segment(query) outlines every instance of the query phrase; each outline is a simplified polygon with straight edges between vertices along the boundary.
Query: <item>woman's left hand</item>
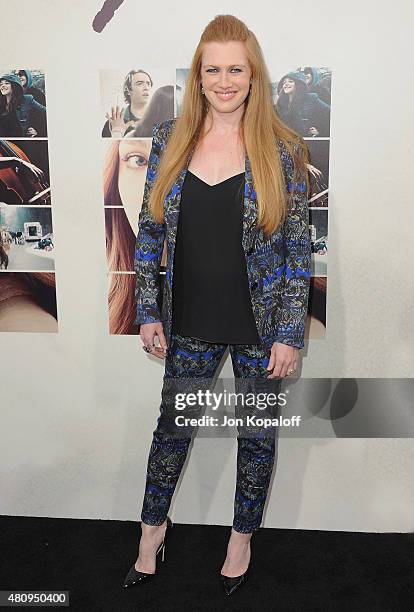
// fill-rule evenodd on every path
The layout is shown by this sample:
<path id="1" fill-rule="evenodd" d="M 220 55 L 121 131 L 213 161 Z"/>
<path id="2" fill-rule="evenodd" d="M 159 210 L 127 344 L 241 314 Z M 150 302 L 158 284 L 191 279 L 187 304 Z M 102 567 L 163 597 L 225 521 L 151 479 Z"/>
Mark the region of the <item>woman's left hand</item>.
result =
<path id="1" fill-rule="evenodd" d="M 296 371 L 298 365 L 299 355 L 299 349 L 282 343 L 275 342 L 272 346 L 269 363 L 266 369 L 270 371 L 268 378 L 283 378 L 292 374 Z"/>

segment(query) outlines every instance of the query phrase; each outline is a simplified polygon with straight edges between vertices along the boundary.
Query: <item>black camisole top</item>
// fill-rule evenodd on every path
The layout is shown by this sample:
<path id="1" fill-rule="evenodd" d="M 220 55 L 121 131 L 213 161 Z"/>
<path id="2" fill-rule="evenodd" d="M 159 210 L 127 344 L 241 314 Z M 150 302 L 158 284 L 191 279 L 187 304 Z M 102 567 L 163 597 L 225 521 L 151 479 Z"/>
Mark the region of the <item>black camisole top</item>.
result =
<path id="1" fill-rule="evenodd" d="M 252 309 L 245 258 L 242 243 L 242 230 L 244 191 L 244 172 L 211 186 L 187 169 L 182 188 L 174 258 L 173 289 L 173 333 L 217 343 L 238 344 L 260 344 Z"/>

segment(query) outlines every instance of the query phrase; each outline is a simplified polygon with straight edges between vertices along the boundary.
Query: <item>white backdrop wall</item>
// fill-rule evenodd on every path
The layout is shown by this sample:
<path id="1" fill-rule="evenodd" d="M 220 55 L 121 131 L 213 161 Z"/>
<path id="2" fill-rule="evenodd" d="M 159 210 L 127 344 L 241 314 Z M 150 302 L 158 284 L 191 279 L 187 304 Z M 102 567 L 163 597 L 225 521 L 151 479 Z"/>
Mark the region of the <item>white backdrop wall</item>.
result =
<path id="1" fill-rule="evenodd" d="M 161 0 L 151 5 L 126 0 L 101 34 L 92 29 L 93 18 L 101 7 L 101 0 L 22 0 L 17 4 L 1 0 L 2 30 L 2 65 L 37 67 L 45 70 L 56 265 L 59 333 L 1 333 L 1 514 L 86 518 L 139 519 L 148 450 L 159 409 L 163 364 L 145 355 L 136 336 L 108 336 L 107 289 L 104 216 L 102 197 L 102 112 L 100 104 L 99 69 L 123 67 L 126 61 L 155 69 L 188 67 L 203 27 L 218 13 L 231 13 L 244 20 L 259 38 L 271 75 L 299 65 L 329 66 L 333 72 L 330 163 L 329 239 L 330 245 L 326 340 L 311 341 L 302 352 L 301 375 L 312 377 L 412 377 L 414 362 L 413 284 L 412 279 L 414 207 L 412 183 L 413 137 L 412 102 L 414 95 L 410 38 L 414 13 L 410 1 L 333 3 L 326 1 L 278 3 L 267 1 L 211 2 L 199 5 Z M 373 531 L 408 531 L 413 529 L 414 477 L 414 445 L 411 439 L 283 439 L 279 441 L 278 458 L 264 523 L 268 527 Z M 196 439 L 175 498 L 172 515 L 177 522 L 231 524 L 234 492 L 236 440 Z M 222 376 L 232 377 L 229 359 L 222 369 Z"/>

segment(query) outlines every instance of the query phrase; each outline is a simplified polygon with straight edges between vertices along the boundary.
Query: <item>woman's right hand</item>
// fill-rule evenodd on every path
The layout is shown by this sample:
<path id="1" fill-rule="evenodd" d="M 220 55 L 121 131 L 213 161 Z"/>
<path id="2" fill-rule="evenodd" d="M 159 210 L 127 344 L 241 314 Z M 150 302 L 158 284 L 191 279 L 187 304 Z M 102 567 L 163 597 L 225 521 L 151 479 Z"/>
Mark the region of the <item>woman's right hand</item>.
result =
<path id="1" fill-rule="evenodd" d="M 140 324 L 140 336 L 144 346 L 146 346 L 151 349 L 149 354 L 153 355 L 161 359 L 164 359 L 166 355 L 167 345 L 163 329 L 163 326 L 161 322 L 154 323 Z M 158 336 L 159 344 L 161 346 L 155 346 L 155 337 Z"/>

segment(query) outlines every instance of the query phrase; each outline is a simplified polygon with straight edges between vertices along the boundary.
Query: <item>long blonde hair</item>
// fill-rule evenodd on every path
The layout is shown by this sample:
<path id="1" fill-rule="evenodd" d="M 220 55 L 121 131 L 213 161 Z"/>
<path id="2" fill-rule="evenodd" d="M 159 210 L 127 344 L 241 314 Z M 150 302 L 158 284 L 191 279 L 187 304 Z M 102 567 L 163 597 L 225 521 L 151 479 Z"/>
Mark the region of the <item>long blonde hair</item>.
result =
<path id="1" fill-rule="evenodd" d="M 150 212 L 156 221 L 160 223 L 164 221 L 164 200 L 185 164 L 201 132 L 208 109 L 204 96 L 200 94 L 202 53 L 205 43 L 214 42 L 240 41 L 244 43 L 252 73 L 251 77 L 252 83 L 250 92 L 245 102 L 245 109 L 240 125 L 240 135 L 250 161 L 258 208 L 258 224 L 267 236 L 274 232 L 287 215 L 287 194 L 283 171 L 276 140 L 280 138 L 292 157 L 294 165 L 293 181 L 306 181 L 306 188 L 309 193 L 309 179 L 305 164 L 309 162 L 309 152 L 303 138 L 280 120 L 273 106 L 270 85 L 270 79 L 260 46 L 253 32 L 239 19 L 231 15 L 217 15 L 205 28 L 195 51 L 186 83 L 181 113 L 176 121 L 167 146 L 163 152 L 148 203 Z"/>

